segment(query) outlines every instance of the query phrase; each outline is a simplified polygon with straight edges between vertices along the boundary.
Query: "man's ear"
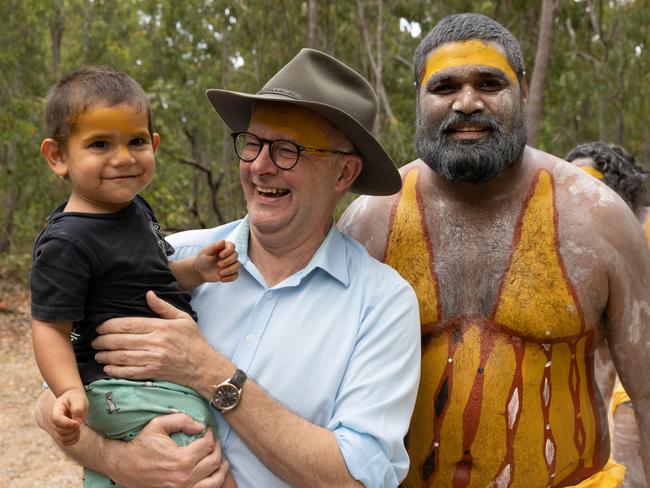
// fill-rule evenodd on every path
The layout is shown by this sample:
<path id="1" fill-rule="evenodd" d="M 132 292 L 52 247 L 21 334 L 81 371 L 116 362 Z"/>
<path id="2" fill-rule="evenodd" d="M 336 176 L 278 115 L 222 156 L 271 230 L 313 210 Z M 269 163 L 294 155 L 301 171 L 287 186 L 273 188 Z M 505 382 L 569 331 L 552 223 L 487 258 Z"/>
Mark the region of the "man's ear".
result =
<path id="1" fill-rule="evenodd" d="M 47 138 L 41 143 L 40 151 L 51 170 L 57 175 L 65 178 L 68 173 L 68 167 L 65 161 L 65 156 L 62 148 L 57 141 L 51 138 Z"/>
<path id="2" fill-rule="evenodd" d="M 340 171 L 339 178 L 337 182 L 336 188 L 338 191 L 345 192 L 351 187 L 363 168 L 363 161 L 361 157 L 355 154 L 351 155 L 344 155 L 344 161 Z"/>
<path id="3" fill-rule="evenodd" d="M 159 145 L 160 141 L 160 137 L 158 133 L 153 133 L 152 138 L 152 145 L 154 153 L 155 153 Z"/>
<path id="4" fill-rule="evenodd" d="M 522 77 L 520 81 L 520 90 L 522 98 L 523 101 L 525 106 L 527 106 L 528 96 L 528 85 L 525 76 L 522 76 Z"/>

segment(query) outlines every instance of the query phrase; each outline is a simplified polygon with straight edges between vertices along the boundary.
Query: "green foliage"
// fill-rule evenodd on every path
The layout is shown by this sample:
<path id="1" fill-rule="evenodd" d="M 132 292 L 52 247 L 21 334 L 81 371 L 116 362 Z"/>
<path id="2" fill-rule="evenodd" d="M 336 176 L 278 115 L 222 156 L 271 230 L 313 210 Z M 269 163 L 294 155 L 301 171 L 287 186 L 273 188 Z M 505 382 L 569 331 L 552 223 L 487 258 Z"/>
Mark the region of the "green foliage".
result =
<path id="1" fill-rule="evenodd" d="M 253 93 L 308 41 L 307 1 L 296 0 L 3 0 L 0 5 L 3 27 L 0 34 L 0 199 L 5 207 L 0 214 L 0 243 L 7 236 L 13 253 L 27 253 L 47 214 L 67 196 L 67 186 L 50 174 L 38 151 L 44 135 L 41 117 L 46 91 L 62 74 L 85 64 L 107 64 L 127 72 L 140 82 L 149 95 L 154 113 L 154 124 L 161 137 L 156 177 L 145 193 L 166 228 L 172 230 L 214 225 L 243 216 L 245 209 L 229 132 L 209 105 L 204 91 L 215 86 Z M 545 95 L 540 147 L 561 156 L 579 140 L 602 139 L 622 144 L 644 161 L 650 156 L 650 134 L 646 128 L 649 109 L 650 62 L 647 54 L 650 44 L 648 0 L 623 0 L 601 1 L 574 0 L 561 2 Z M 394 118 L 390 119 L 383 108 L 380 138 L 399 166 L 414 159 L 413 135 L 415 100 L 412 76 L 412 53 L 424 34 L 445 15 L 470 10 L 492 16 L 509 28 L 521 42 L 529 75 L 533 69 L 541 0 L 453 0 L 446 2 L 422 2 L 418 0 L 384 0 L 380 25 L 379 0 L 361 0 L 370 35 L 372 55 L 376 57 L 381 43 L 382 79 Z M 374 86 L 377 82 L 360 27 L 356 0 L 325 0 L 317 2 L 317 48 L 329 52 L 363 74 Z M 9 217 L 5 203 L 17 198 L 16 211 Z M 414 37 L 405 27 L 409 25 L 422 31 Z M 592 21 L 587 7 L 592 3 L 596 11 Z"/>

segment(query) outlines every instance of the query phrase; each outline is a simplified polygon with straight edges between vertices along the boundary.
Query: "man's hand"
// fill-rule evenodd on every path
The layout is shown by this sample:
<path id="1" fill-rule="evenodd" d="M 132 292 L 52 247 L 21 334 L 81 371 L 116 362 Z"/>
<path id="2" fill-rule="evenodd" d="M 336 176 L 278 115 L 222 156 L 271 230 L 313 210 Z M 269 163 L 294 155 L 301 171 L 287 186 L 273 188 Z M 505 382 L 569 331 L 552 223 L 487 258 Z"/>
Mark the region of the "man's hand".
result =
<path id="1" fill-rule="evenodd" d="M 111 440 L 101 436 L 85 424 L 81 426 L 81 440 L 73 446 L 61 446 L 64 452 L 80 464 L 102 473 L 122 485 L 135 488 L 154 487 L 179 487 L 216 488 L 221 487 L 230 467 L 227 461 L 221 462 L 221 449 L 219 443 L 215 442 L 211 429 L 203 437 L 184 447 L 179 446 L 168 436 L 172 433 L 181 431 L 191 435 L 199 433 L 204 429 L 204 425 L 183 414 L 173 414 L 154 418 L 130 443 L 118 440 Z M 54 438 L 54 428 L 50 414 L 56 399 L 50 390 L 45 390 L 38 399 L 35 414 L 38 425 Z"/>
<path id="2" fill-rule="evenodd" d="M 222 240 L 205 246 L 198 254 L 194 262 L 194 266 L 196 271 L 200 277 L 202 282 L 227 282 L 234 281 L 238 276 L 239 265 L 237 252 L 235 250 L 235 246 L 232 242 Z"/>
<path id="3" fill-rule="evenodd" d="M 229 461 L 222 461 L 220 444 L 214 441 L 213 432 L 209 429 L 203 437 L 181 448 L 170 438 L 171 434 L 181 431 L 191 435 L 201 432 L 205 426 L 183 414 L 174 414 L 154 418 L 147 425 L 130 443 L 124 443 L 124 449 L 113 451 L 106 464 L 115 468 L 112 474 L 114 481 L 121 485 L 135 488 L 156 487 L 190 487 L 205 488 L 220 487 L 229 471 Z"/>
<path id="4" fill-rule="evenodd" d="M 80 435 L 80 431 L 81 425 L 86 417 L 88 409 L 88 400 L 84 390 L 72 389 L 63 393 L 55 400 L 50 413 L 51 421 L 54 427 L 52 434 L 58 443 L 65 446 L 69 446 L 78 442 Z"/>
<path id="5" fill-rule="evenodd" d="M 212 349 L 203 336 L 198 326 L 190 316 L 157 297 L 151 290 L 147 295 L 147 301 L 150 307 L 160 318 L 128 317 L 111 319 L 97 328 L 100 336 L 93 341 L 92 346 L 99 351 L 95 356 L 98 363 L 105 364 L 104 371 L 109 375 L 115 377 L 140 380 L 152 378 L 169 381 L 192 388 L 207 398 L 211 392 L 211 386 L 215 381 L 226 379 L 236 369 L 225 357 Z"/>

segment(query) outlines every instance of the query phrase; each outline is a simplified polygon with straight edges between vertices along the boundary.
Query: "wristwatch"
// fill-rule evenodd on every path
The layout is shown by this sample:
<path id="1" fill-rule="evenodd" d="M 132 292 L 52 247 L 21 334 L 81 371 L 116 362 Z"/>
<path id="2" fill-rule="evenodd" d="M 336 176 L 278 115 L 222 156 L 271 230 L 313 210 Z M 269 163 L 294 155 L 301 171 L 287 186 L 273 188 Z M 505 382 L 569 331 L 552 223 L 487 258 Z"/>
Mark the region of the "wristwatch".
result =
<path id="1" fill-rule="evenodd" d="M 239 369 L 238 368 L 232 377 L 219 384 L 214 386 L 214 390 L 209 403 L 218 411 L 222 413 L 227 412 L 234 409 L 239 403 L 241 396 L 242 389 L 247 377 L 246 373 Z"/>

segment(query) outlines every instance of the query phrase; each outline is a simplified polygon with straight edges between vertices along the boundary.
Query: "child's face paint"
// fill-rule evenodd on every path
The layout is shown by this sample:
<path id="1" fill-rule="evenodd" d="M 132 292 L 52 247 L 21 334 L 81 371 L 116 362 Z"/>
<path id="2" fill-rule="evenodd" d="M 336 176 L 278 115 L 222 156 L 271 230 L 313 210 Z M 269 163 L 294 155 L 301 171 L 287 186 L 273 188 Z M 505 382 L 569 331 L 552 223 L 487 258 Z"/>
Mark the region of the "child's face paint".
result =
<path id="1" fill-rule="evenodd" d="M 124 104 L 120 104 L 115 106 L 94 106 L 79 114 L 78 114 L 71 137 L 87 136 L 95 132 L 102 132 L 115 131 L 133 134 L 143 131 L 148 134 L 148 125 L 147 112 L 138 110 L 135 106 Z"/>
<path id="2" fill-rule="evenodd" d="M 65 174 L 71 186 L 72 193 L 66 210 L 95 213 L 113 212 L 129 204 L 138 192 L 147 186 L 153 176 L 155 165 L 154 153 L 159 141 L 158 135 L 149 133 L 147 112 L 127 103 L 123 103 L 116 106 L 94 105 L 78 115 L 74 128 L 65 146 L 63 153 L 63 163 L 65 167 Z"/>
<path id="3" fill-rule="evenodd" d="M 276 138 L 286 138 L 306 147 L 325 149 L 334 148 L 333 142 L 324 129 L 321 117 L 309 110 L 299 106 L 290 104 L 266 103 L 255 104 L 251 118 L 251 125 L 262 125 L 270 128 L 282 135 Z M 310 156 L 320 154 L 310 152 Z"/>
<path id="4" fill-rule="evenodd" d="M 488 66 L 502 71 L 514 84 L 518 83 L 516 74 L 507 59 L 494 45 L 485 43 L 479 40 L 470 40 L 459 42 L 452 42 L 441 45 L 431 52 L 425 66 L 424 74 L 421 82 L 425 83 L 431 76 L 440 71 L 450 68 L 469 65 L 473 65 Z"/>

